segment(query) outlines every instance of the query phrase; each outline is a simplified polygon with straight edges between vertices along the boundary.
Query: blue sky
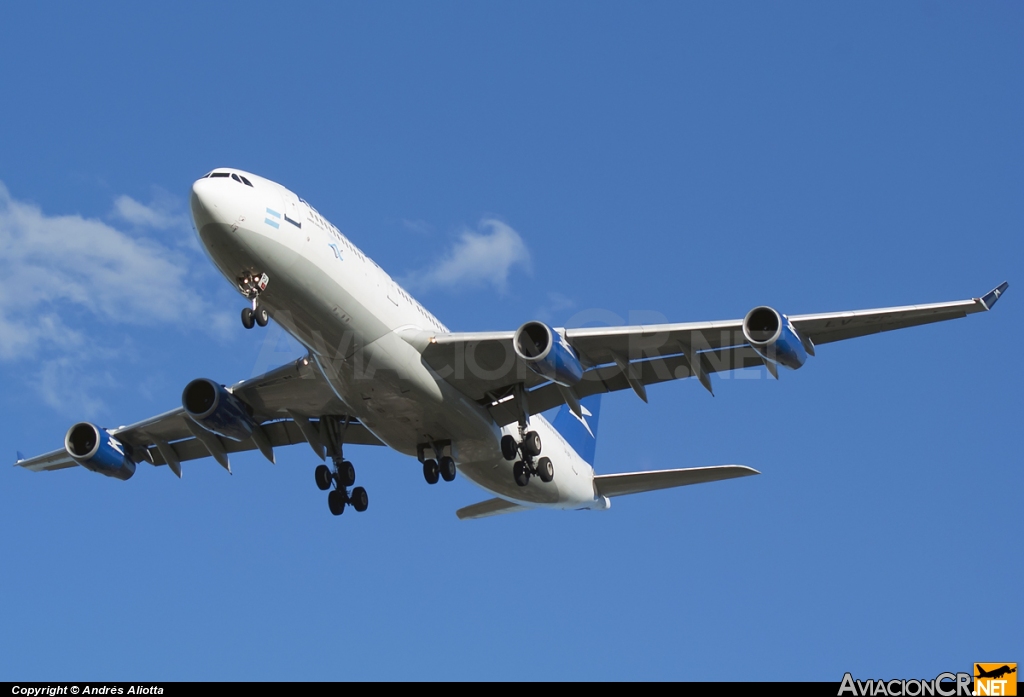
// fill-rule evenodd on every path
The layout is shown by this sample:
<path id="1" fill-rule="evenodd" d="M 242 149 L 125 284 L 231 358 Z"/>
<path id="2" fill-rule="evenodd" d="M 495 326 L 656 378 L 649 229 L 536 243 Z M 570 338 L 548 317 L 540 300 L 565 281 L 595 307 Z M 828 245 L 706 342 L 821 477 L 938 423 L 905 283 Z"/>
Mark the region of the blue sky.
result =
<path id="1" fill-rule="evenodd" d="M 6 7 L 0 54 L 0 378 L 0 453 L 40 453 L 59 447 L 67 426 L 85 417 L 112 428 L 175 407 L 188 380 L 202 376 L 230 383 L 300 354 L 278 328 L 246 333 L 236 319 L 242 301 L 202 255 L 187 218 L 187 190 L 194 179 L 218 165 L 239 167 L 281 182 L 307 199 L 455 330 L 511 329 L 534 317 L 562 325 L 597 316 L 625 321 L 733 319 L 764 302 L 792 314 L 977 297 L 1005 279 L 1012 287 L 992 314 L 822 347 L 799 373 L 715 376 L 715 398 L 690 381 L 652 387 L 648 406 L 626 392 L 604 400 L 596 468 L 602 472 L 733 463 L 755 466 L 762 476 L 616 500 L 608 513 L 534 512 L 460 523 L 453 511 L 488 496 L 466 481 L 428 488 L 415 461 L 377 448 L 349 452 L 372 499 L 368 513 L 333 519 L 314 483 L 309 448 L 286 449 L 273 467 L 256 454 L 236 457 L 233 477 L 209 460 L 186 464 L 183 479 L 146 466 L 126 484 L 78 470 L 41 475 L 0 467 L 0 679 L 840 679 L 846 670 L 859 677 L 929 677 L 979 661 L 1022 661 L 1020 455 L 1022 294 L 1024 11 L 1011 3 L 685 4 L 383 2 L 356 4 L 35 4 Z M 507 259 L 482 277 L 466 259 Z"/>

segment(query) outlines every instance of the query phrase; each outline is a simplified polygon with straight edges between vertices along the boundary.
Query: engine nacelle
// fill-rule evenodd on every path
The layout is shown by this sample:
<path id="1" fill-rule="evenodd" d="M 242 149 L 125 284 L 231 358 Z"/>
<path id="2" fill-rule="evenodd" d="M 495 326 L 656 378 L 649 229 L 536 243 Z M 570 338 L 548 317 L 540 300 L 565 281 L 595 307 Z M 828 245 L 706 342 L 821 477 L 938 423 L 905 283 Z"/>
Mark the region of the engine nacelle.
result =
<path id="1" fill-rule="evenodd" d="M 762 305 L 750 311 L 743 320 L 742 329 L 744 337 L 752 348 L 765 359 L 795 370 L 804 365 L 808 354 L 805 343 L 787 318 L 772 308 Z"/>
<path id="2" fill-rule="evenodd" d="M 243 441 L 251 437 L 257 425 L 250 412 L 248 406 L 221 385 L 209 379 L 201 378 L 188 383 L 182 394 L 182 405 L 187 415 L 196 423 L 207 431 L 237 441 Z"/>
<path id="3" fill-rule="evenodd" d="M 136 470 L 136 464 L 131 457 L 131 448 L 110 435 L 107 431 L 87 422 L 83 422 L 73 425 L 66 434 L 65 447 L 69 455 L 80 465 L 91 471 L 122 480 L 126 480 L 132 477 Z"/>
<path id="4" fill-rule="evenodd" d="M 565 342 L 564 338 L 542 322 L 532 321 L 524 324 L 516 332 L 513 338 L 513 344 L 516 355 L 534 372 L 558 384 L 571 387 L 580 382 L 583 374 L 583 368 L 571 347 Z"/>

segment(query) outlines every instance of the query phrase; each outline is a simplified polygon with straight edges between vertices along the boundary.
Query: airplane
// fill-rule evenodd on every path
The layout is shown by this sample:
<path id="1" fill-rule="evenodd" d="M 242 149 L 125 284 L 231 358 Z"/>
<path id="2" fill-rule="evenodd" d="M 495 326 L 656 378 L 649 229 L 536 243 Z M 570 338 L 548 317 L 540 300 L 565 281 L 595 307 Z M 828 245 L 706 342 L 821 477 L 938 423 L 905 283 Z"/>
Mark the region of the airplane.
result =
<path id="1" fill-rule="evenodd" d="M 536 508 L 607 510 L 613 497 L 759 474 L 747 465 L 725 465 L 614 474 L 595 474 L 594 456 L 602 393 L 631 390 L 646 403 L 648 385 L 693 377 L 713 396 L 712 373 L 763 366 L 777 379 L 780 368 L 799 370 L 821 344 L 990 311 L 1009 285 L 1004 283 L 983 296 L 962 301 L 823 314 L 787 315 L 769 306 L 755 307 L 740 320 L 590 328 L 557 328 L 532 320 L 512 331 L 452 332 L 308 203 L 280 184 L 239 169 L 219 168 L 193 182 L 189 203 L 198 239 L 217 268 L 248 301 L 240 316 L 246 330 L 273 319 L 303 346 L 307 355 L 262 375 L 227 386 L 208 378 L 197 378 L 184 387 L 180 407 L 131 425 L 109 430 L 85 421 L 70 426 L 61 449 L 16 463 L 32 472 L 78 467 L 126 481 L 141 463 L 167 467 L 180 478 L 184 461 L 210 457 L 230 472 L 230 454 L 256 449 L 275 463 L 275 448 L 305 442 L 319 458 L 313 476 L 333 515 L 368 509 L 368 496 L 344 450 L 347 445 L 384 445 L 418 460 L 427 484 L 454 480 L 458 471 L 494 497 L 456 511 L 459 519 L 474 519 Z M 550 422 L 542 414 L 560 409 Z"/>
<path id="2" fill-rule="evenodd" d="M 1009 674 L 1016 672 L 1016 667 L 1011 668 L 1009 665 L 1004 665 L 998 668 L 988 671 L 981 668 L 980 665 L 976 664 L 977 672 L 976 678 L 990 678 L 997 679 Z"/>

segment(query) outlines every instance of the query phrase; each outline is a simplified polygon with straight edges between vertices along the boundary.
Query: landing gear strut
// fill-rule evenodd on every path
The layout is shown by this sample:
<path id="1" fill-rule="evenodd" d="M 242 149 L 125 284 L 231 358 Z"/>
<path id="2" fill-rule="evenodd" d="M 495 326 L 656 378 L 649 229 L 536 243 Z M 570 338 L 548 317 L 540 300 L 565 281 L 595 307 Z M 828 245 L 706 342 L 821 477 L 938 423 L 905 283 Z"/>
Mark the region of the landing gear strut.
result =
<path id="1" fill-rule="evenodd" d="M 343 514 L 346 505 L 351 505 L 358 513 L 368 509 L 368 494 L 362 486 L 348 490 L 355 483 L 356 473 L 353 464 L 343 458 L 343 436 L 349 422 L 348 416 L 340 425 L 337 419 L 325 416 L 320 421 L 327 427 L 320 429 L 326 437 L 331 458 L 332 467 L 322 464 L 317 466 L 314 473 L 317 486 L 322 490 L 330 490 L 328 494 L 328 505 L 332 514 L 336 516 Z"/>
<path id="2" fill-rule="evenodd" d="M 269 313 L 259 302 L 259 296 L 266 288 L 269 282 L 269 276 L 265 273 L 258 276 L 248 273 L 238 279 L 238 288 L 251 302 L 251 307 L 242 308 L 241 317 L 242 325 L 249 330 L 256 324 L 262 327 L 268 326 L 269 318 Z"/>

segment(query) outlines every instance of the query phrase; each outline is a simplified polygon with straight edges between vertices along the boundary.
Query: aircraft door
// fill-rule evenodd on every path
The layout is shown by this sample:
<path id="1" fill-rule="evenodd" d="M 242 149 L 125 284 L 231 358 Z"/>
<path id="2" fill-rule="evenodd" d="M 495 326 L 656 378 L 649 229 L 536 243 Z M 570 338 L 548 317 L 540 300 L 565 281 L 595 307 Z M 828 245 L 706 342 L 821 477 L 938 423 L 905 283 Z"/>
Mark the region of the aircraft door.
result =
<path id="1" fill-rule="evenodd" d="M 302 224 L 301 205 L 297 197 L 291 192 L 284 192 L 285 222 L 291 226 L 298 229 L 302 229 Z"/>

